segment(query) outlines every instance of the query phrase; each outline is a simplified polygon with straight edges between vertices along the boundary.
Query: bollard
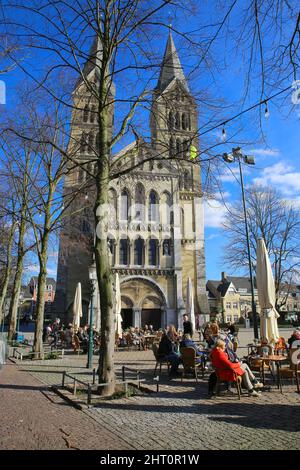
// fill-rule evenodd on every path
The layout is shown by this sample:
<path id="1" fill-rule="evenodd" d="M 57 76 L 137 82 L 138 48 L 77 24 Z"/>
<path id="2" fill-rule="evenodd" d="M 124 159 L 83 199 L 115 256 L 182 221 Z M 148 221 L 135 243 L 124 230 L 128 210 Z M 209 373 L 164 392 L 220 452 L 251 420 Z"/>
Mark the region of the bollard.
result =
<path id="1" fill-rule="evenodd" d="M 140 371 L 137 371 L 137 377 L 138 385 L 138 389 L 140 389 Z"/>
<path id="2" fill-rule="evenodd" d="M 90 405 L 91 403 L 91 386 L 92 385 L 88 384 L 88 388 L 87 399 L 87 404 Z"/>
<path id="3" fill-rule="evenodd" d="M 96 370 L 94 367 L 93 372 L 93 382 L 92 382 L 94 386 L 95 382 L 96 374 Z"/>
<path id="4" fill-rule="evenodd" d="M 62 376 L 62 388 L 66 387 L 65 386 L 65 381 L 66 371 L 63 371 Z"/>
<path id="5" fill-rule="evenodd" d="M 122 381 L 125 382 L 125 366 L 122 366 Z"/>
<path id="6" fill-rule="evenodd" d="M 73 395 L 76 396 L 77 387 L 76 386 L 76 380 L 74 377 L 74 384 Z"/>

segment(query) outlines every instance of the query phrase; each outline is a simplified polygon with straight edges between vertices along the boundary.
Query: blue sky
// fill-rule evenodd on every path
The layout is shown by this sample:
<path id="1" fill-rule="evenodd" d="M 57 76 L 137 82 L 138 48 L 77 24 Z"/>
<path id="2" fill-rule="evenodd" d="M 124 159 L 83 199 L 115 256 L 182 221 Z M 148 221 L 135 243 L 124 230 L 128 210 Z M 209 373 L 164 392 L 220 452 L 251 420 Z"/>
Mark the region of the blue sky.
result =
<path id="1" fill-rule="evenodd" d="M 174 31 L 173 36 L 185 73 L 189 80 L 191 91 L 199 98 L 206 98 L 199 103 L 199 128 L 206 128 L 218 122 L 220 126 L 200 139 L 200 149 L 221 142 L 221 123 L 248 106 L 261 100 L 261 92 L 259 78 L 253 80 L 245 102 L 240 104 L 245 88 L 245 77 L 248 66 L 247 57 L 234 47 L 234 41 L 222 34 L 210 49 L 209 63 L 202 62 L 196 48 L 192 49 L 182 36 L 175 32 L 188 33 L 194 31 L 191 36 L 195 40 L 205 41 L 206 25 L 217 24 L 217 19 L 222 16 L 222 11 L 215 11 L 214 2 L 204 2 L 194 16 L 181 12 L 165 12 L 165 18 L 170 18 Z M 290 103 L 291 90 L 284 95 L 285 106 L 281 100 L 269 101 L 270 117 L 266 120 L 262 117 L 264 137 L 263 141 L 259 127 L 259 108 L 226 125 L 227 136 L 233 143 L 223 144 L 214 150 L 217 155 L 240 144 L 244 151 L 256 156 L 256 165 L 244 169 L 245 186 L 257 182 L 276 187 L 281 193 L 283 198 L 290 199 L 300 206 L 300 134 L 299 130 L 300 118 L 300 105 L 291 108 Z M 208 279 L 218 279 L 222 270 L 222 254 L 226 241 L 222 236 L 221 224 L 228 213 L 217 191 L 214 200 L 210 199 L 205 202 L 206 269 Z M 240 186 L 226 166 L 221 161 L 217 178 L 227 207 L 241 197 Z M 24 79 L 24 74 L 18 68 L 4 77 L 7 88 L 7 110 L 15 106 L 15 90 Z M 151 36 L 153 52 L 159 63 L 163 56 L 168 33 L 165 27 L 161 29 Z M 31 66 L 37 77 L 44 69 L 48 55 L 39 51 L 32 52 L 25 57 L 24 63 Z M 49 255 L 48 274 L 55 277 L 58 249 L 57 240 L 53 238 Z M 128 81 L 119 76 L 116 80 L 118 98 L 125 96 L 135 80 L 130 76 Z M 280 86 L 270 80 L 266 87 L 264 98 L 293 83 L 290 77 Z M 139 82 L 148 81 L 154 87 L 156 82 L 158 67 L 140 73 Z M 149 117 L 144 109 L 137 113 L 136 119 L 141 129 L 147 133 Z M 32 257 L 27 262 L 26 279 L 38 273 L 37 261 Z M 272 49 L 272 39 L 266 37 L 266 48 Z M 122 65 L 131 59 L 120 55 L 120 61 Z M 234 163 L 230 168 L 233 173 L 238 171 Z M 237 14 L 232 21 L 234 26 L 239 19 Z M 117 110 L 116 114 L 117 120 L 121 113 Z M 212 111 L 214 106 L 217 102 L 216 110 Z"/>

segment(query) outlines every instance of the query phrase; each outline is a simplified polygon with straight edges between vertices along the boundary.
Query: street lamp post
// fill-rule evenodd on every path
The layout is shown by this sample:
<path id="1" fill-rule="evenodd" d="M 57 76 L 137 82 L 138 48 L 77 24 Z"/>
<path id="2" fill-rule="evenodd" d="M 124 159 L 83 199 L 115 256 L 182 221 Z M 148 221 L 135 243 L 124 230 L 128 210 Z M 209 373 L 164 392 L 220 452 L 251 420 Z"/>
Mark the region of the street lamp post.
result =
<path id="1" fill-rule="evenodd" d="M 239 168 L 241 184 L 242 196 L 243 207 L 245 227 L 247 247 L 249 270 L 251 290 L 251 299 L 253 320 L 254 334 L 255 339 L 258 339 L 258 326 L 256 306 L 254 291 L 254 287 L 252 271 L 252 266 L 250 250 L 250 244 L 248 224 L 246 209 L 245 195 L 241 159 L 243 158 L 246 163 L 254 165 L 255 163 L 254 157 L 245 155 L 242 154 L 241 148 L 237 147 L 237 148 L 232 149 L 232 153 L 224 153 L 223 158 L 227 163 L 231 163 L 237 160 L 239 164 Z"/>
<path id="2" fill-rule="evenodd" d="M 97 279 L 95 266 L 91 266 L 89 269 L 89 281 L 90 279 L 92 289 L 91 290 L 90 312 L 89 329 L 89 334 L 88 353 L 87 368 L 90 369 L 92 368 L 93 350 L 93 300 L 96 284 Z"/>

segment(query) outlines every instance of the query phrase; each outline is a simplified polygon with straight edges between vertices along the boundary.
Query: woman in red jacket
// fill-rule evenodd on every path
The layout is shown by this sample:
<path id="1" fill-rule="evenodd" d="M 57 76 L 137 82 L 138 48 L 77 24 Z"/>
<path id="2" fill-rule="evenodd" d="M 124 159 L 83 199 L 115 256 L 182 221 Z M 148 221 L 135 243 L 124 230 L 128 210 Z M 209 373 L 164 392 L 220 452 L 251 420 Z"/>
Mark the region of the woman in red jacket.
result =
<path id="1" fill-rule="evenodd" d="M 263 387 L 262 383 L 258 382 L 247 364 L 243 363 L 236 362 L 234 363 L 229 360 L 227 355 L 225 351 L 225 342 L 219 339 L 215 342 L 215 346 L 211 353 L 212 364 L 217 371 L 219 377 L 221 381 L 233 382 L 236 381 L 236 375 L 241 376 L 244 385 L 248 391 L 249 396 L 260 396 L 254 389 Z"/>

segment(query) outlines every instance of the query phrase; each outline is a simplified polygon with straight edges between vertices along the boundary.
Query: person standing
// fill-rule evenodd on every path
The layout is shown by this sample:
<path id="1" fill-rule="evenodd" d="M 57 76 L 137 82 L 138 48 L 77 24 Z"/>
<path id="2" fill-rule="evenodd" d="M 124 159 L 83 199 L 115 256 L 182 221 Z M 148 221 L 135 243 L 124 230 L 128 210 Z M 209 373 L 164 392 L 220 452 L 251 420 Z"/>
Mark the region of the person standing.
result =
<path id="1" fill-rule="evenodd" d="M 192 338 L 194 333 L 192 324 L 189 320 L 189 318 L 187 314 L 184 314 L 183 317 L 183 333 L 184 335 L 189 334 Z"/>

